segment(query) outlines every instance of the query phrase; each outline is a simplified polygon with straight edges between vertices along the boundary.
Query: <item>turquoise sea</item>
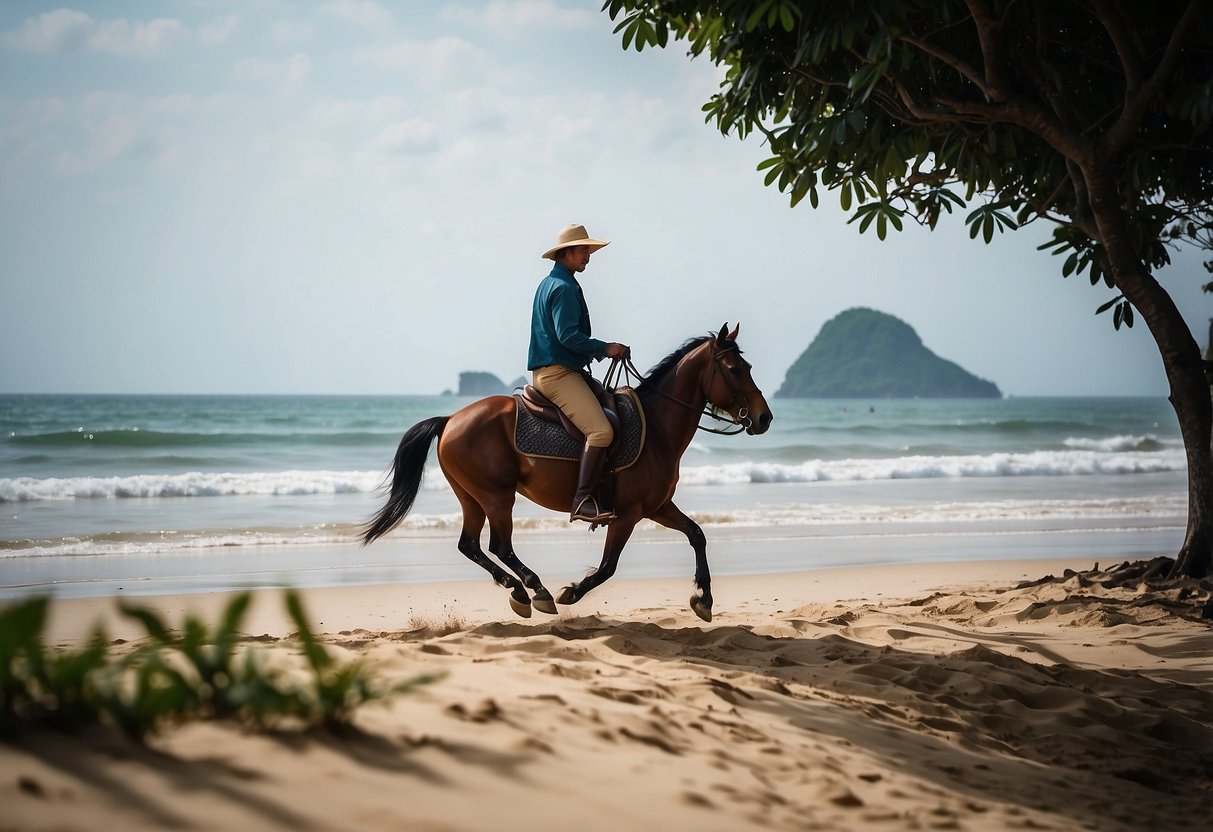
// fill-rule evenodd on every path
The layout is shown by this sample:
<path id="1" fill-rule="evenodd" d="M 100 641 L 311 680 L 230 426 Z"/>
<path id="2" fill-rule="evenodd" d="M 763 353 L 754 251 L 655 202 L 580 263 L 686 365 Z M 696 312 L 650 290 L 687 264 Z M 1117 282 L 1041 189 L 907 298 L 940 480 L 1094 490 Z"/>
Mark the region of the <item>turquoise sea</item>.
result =
<path id="1" fill-rule="evenodd" d="M 423 418 L 452 412 L 470 400 L 454 397 L 46 395 L 0 395 L 0 597 L 50 589 L 64 595 L 255 585 L 478 578 L 481 573 L 453 549 L 459 523 L 455 500 L 433 461 L 415 511 L 388 545 L 356 546 L 357 525 L 376 509 L 384 473 L 403 431 Z M 1094 560 L 1173 553 L 1182 540 L 1186 503 L 1185 459 L 1174 414 L 1166 400 L 1145 398 L 1013 398 L 998 400 L 771 400 L 776 421 L 763 437 L 699 435 L 684 458 L 677 500 L 727 551 L 713 564 L 718 572 L 759 572 L 848 563 L 1088 553 Z M 601 537 L 568 528 L 566 518 L 520 501 L 517 512 L 519 532 L 574 541 L 577 551 L 601 546 Z M 670 555 L 637 560 L 634 574 L 688 573 L 688 555 L 673 547 Z M 757 539 L 779 539 L 778 545 L 748 547 L 744 557 L 727 553 Z M 683 540 L 656 529 L 646 535 L 682 548 Z M 410 561 L 413 541 L 425 557 Z"/>

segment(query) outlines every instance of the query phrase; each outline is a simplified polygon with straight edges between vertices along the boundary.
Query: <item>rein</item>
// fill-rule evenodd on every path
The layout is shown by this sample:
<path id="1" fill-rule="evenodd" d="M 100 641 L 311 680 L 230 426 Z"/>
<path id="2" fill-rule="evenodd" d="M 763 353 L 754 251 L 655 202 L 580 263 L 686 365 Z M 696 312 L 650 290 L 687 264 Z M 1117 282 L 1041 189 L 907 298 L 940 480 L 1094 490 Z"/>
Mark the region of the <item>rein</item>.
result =
<path id="1" fill-rule="evenodd" d="M 746 400 L 729 377 L 721 371 L 719 361 L 725 353 L 739 349 L 735 346 L 713 352 L 714 367 L 720 374 L 736 403 L 740 401 L 739 417 L 735 418 L 730 414 L 709 401 L 703 407 L 700 416 L 707 416 L 717 421 L 737 426 L 734 430 L 706 427 L 699 423 L 696 429 L 719 435 L 736 435 L 746 430 L 752 423 L 748 416 Z M 622 384 L 633 386 L 630 380 L 635 379 L 637 383 L 648 380 L 635 367 L 628 355 L 622 358 L 613 358 L 602 383 L 608 389 L 615 389 Z M 689 410 L 698 411 L 696 407 L 673 396 L 657 387 L 653 390 L 665 398 Z"/>

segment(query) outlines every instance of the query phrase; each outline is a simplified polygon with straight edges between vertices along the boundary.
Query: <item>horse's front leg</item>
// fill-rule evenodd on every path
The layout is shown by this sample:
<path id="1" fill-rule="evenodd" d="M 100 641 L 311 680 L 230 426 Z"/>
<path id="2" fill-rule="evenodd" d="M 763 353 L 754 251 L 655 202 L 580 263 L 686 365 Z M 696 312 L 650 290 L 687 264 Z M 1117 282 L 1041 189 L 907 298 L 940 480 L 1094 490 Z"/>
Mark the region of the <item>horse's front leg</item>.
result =
<path id="1" fill-rule="evenodd" d="M 590 591 L 610 578 L 616 570 L 619 557 L 640 517 L 639 511 L 623 512 L 607 526 L 607 533 L 602 558 L 599 567 L 579 582 L 565 587 L 556 599 L 558 604 L 567 605 L 576 603 Z"/>
<path id="2" fill-rule="evenodd" d="M 651 519 L 664 526 L 684 533 L 694 550 L 696 562 L 695 580 L 696 592 L 690 599 L 691 609 L 704 621 L 711 622 L 713 601 L 711 590 L 711 578 L 706 553 L 706 537 L 699 525 L 692 520 L 671 501 L 666 503 L 654 513 L 650 515 Z"/>

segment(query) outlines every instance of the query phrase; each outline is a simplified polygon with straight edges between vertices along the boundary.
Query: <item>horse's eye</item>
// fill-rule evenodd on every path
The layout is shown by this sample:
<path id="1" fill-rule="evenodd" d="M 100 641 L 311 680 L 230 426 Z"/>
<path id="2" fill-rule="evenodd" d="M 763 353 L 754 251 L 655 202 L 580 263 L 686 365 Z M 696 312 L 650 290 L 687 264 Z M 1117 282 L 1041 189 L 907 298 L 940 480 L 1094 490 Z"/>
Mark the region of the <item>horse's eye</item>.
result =
<path id="1" fill-rule="evenodd" d="M 729 370 L 732 375 L 737 376 L 742 375 L 742 368 L 738 367 L 730 367 Z"/>

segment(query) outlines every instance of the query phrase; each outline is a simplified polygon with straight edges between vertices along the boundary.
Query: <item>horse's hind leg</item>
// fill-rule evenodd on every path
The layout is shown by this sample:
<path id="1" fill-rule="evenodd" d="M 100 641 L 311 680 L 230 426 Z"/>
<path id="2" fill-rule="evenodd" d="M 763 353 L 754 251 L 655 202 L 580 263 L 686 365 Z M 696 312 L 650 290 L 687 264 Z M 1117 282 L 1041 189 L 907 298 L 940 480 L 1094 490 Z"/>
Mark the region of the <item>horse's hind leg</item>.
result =
<path id="1" fill-rule="evenodd" d="M 487 515 L 490 529 L 489 550 L 509 569 L 514 572 L 527 588 L 532 591 L 534 608 L 547 614 L 556 614 L 557 610 L 553 597 L 543 585 L 538 575 L 523 563 L 517 556 L 512 547 L 512 504 L 504 506 L 496 507 Z"/>
<path id="2" fill-rule="evenodd" d="M 518 616 L 529 618 L 531 614 L 531 600 L 520 579 L 509 574 L 489 558 L 482 550 L 480 544 L 480 535 L 486 520 L 485 511 L 471 496 L 468 492 L 454 483 L 450 483 L 462 507 L 463 525 L 458 544 L 458 550 L 470 560 L 488 571 L 497 584 L 511 590 L 510 606 Z"/>

